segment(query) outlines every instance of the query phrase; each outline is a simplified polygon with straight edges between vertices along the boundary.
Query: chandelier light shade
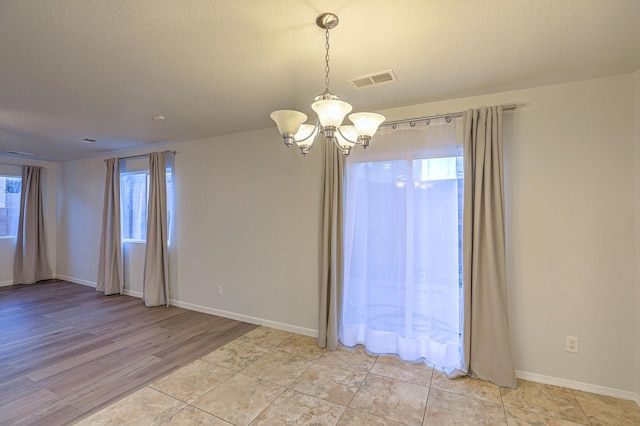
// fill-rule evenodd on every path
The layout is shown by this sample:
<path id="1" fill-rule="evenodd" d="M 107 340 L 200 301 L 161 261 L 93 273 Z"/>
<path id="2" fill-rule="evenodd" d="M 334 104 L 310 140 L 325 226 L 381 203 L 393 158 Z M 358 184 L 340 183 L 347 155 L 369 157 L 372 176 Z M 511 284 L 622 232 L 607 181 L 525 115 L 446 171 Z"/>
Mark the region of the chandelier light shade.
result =
<path id="1" fill-rule="evenodd" d="M 308 154 L 309 150 L 313 147 L 317 133 L 318 128 L 314 125 L 308 124 L 302 124 L 297 132 L 294 136 L 294 140 L 304 155 Z"/>
<path id="2" fill-rule="evenodd" d="M 302 124 L 299 128 L 298 132 L 294 135 L 296 142 L 300 147 L 303 142 L 312 139 L 315 134 L 317 129 L 315 125 L 307 124 Z"/>
<path id="3" fill-rule="evenodd" d="M 323 134 L 324 140 L 328 143 L 334 143 L 346 157 L 351 152 L 351 148 L 357 144 L 361 145 L 366 148 L 379 127 L 385 121 L 385 117 L 379 114 L 363 112 L 351 114 L 348 118 L 353 122 L 354 126 L 342 125 L 345 117 L 353 109 L 350 104 L 341 100 L 329 91 L 329 30 L 337 26 L 339 21 L 337 15 L 330 13 L 323 13 L 316 18 L 316 23 L 320 28 L 325 29 L 326 48 L 325 63 L 325 91 L 316 97 L 314 102 L 311 106 L 318 118 L 316 124 L 302 124 L 308 119 L 306 114 L 292 110 L 280 110 L 272 112 L 270 116 L 275 122 L 286 146 L 292 146 L 295 141 L 303 155 L 307 155 L 309 151 L 313 146 L 319 133 Z"/>
<path id="4" fill-rule="evenodd" d="M 320 100 L 312 103 L 312 108 L 318 116 L 320 123 L 323 127 L 337 127 L 341 125 L 344 118 L 352 109 L 352 106 L 346 102 L 338 100 Z"/>
<path id="5" fill-rule="evenodd" d="M 382 114 L 362 112 L 363 113 L 354 113 L 349 116 L 349 120 L 354 124 L 358 137 L 361 141 L 362 145 L 366 148 L 368 145 L 371 137 L 375 135 L 380 125 L 385 121 L 385 117 Z"/>
<path id="6" fill-rule="evenodd" d="M 285 145 L 291 146 L 295 135 L 300 127 L 307 119 L 307 115 L 298 111 L 290 110 L 279 110 L 271 113 L 270 117 L 276 122 L 279 132 L 283 137 Z"/>

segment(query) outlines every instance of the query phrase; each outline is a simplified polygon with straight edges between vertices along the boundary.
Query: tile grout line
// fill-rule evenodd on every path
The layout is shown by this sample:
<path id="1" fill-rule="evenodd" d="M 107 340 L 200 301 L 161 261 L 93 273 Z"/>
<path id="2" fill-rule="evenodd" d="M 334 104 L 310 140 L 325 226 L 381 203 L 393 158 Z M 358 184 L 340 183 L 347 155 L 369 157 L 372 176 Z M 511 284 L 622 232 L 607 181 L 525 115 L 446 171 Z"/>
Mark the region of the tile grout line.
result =
<path id="1" fill-rule="evenodd" d="M 304 374 L 308 370 L 320 360 L 320 356 L 314 358 L 312 363 L 307 367 L 288 385 L 284 386 L 265 380 L 266 381 L 275 385 L 284 387 L 286 389 L 281 394 L 272 401 L 259 413 L 249 422 L 249 426 L 253 422 L 264 412 L 268 409 L 276 402 L 287 390 L 315 398 L 315 396 L 307 394 L 303 392 L 298 391 L 292 388 Z M 268 353 L 273 351 L 289 340 L 293 338 L 293 335 L 288 337 L 278 344 L 271 349 Z M 293 352 L 289 352 L 279 348 L 279 351 L 284 352 L 293 356 L 301 356 L 309 358 L 313 358 L 302 354 Z M 344 415 L 347 407 L 345 407 L 340 418 L 336 424 L 337 424 Z M 252 364 L 258 361 L 262 356 L 250 364 Z M 249 368 L 248 364 L 245 368 Z"/>
<path id="2" fill-rule="evenodd" d="M 284 388 L 284 391 L 282 392 L 268 404 L 249 421 L 246 425 L 250 425 L 264 412 L 279 398 L 290 388 L 269 381 L 254 377 L 242 372 L 257 362 L 268 354 L 274 352 L 276 348 L 294 336 L 292 334 L 273 346 L 268 347 L 267 351 L 259 357 L 246 365 L 239 371 L 235 374 L 243 374 L 248 377 L 251 377 L 258 380 L 267 382 L 280 387 Z M 258 346 L 262 346 L 261 345 L 254 343 Z M 208 414 L 214 415 L 212 412 Z M 228 420 L 223 419 L 224 421 Z"/>
<path id="3" fill-rule="evenodd" d="M 506 411 L 506 407 L 504 401 L 502 389 L 502 387 L 498 386 L 499 396 L 500 394 L 500 399 L 505 420 L 505 421 L 508 426 L 508 417 Z"/>
<path id="4" fill-rule="evenodd" d="M 255 362 L 260 359 L 272 350 L 272 349 L 257 345 L 255 345 L 268 350 L 261 355 L 261 356 L 244 366 L 239 370 L 235 370 L 228 367 L 204 360 L 204 358 L 227 345 L 223 345 L 207 354 L 206 354 L 194 361 L 201 361 L 211 365 L 226 369 L 232 372 L 230 376 L 214 386 L 195 399 L 191 403 L 183 402 L 187 405 L 161 424 L 166 423 L 174 416 L 188 407 L 204 412 L 212 416 L 228 423 L 232 423 L 230 421 L 223 419 L 212 413 L 202 408 L 192 405 L 201 399 L 206 395 L 228 381 L 232 378 L 239 374 L 245 374 L 241 372 Z M 158 391 L 175 399 L 177 399 L 164 392 Z M 151 388 L 151 384 L 147 386 Z M 251 375 L 246 377 L 252 377 Z M 252 422 L 255 418 L 251 420 Z"/>
<path id="5" fill-rule="evenodd" d="M 576 396 L 575 391 L 574 389 L 568 389 L 570 390 L 573 397 L 580 408 L 580 409 L 585 416 L 585 417 L 590 425 L 592 425 L 591 419 L 590 419 L 579 400 Z"/>
<path id="6" fill-rule="evenodd" d="M 422 416 L 422 425 L 427 419 L 427 412 L 432 395 L 434 383 L 437 379 L 435 366 L 425 363 L 431 370 L 429 379 L 424 381 L 425 385 L 410 381 L 404 376 L 398 376 L 403 379 L 380 374 L 383 370 L 372 372 L 383 355 L 366 352 L 367 356 L 373 358 L 373 362 L 367 361 L 367 369 L 354 369 L 338 364 L 331 364 L 329 360 L 323 360 L 324 354 L 308 356 L 309 346 L 303 342 L 302 346 L 290 347 L 286 351 L 280 346 L 295 337 L 291 335 L 270 348 L 256 344 L 267 351 L 238 370 L 232 369 L 215 363 L 203 360 L 208 354 L 198 359 L 210 364 L 230 370 L 233 374 L 198 397 L 191 403 L 187 403 L 164 392 L 151 387 L 152 383 L 146 386 L 184 404 L 183 407 L 163 422 L 163 424 L 188 407 L 204 412 L 218 419 L 225 420 L 206 410 L 193 405 L 204 396 L 232 378 L 242 373 L 250 366 L 268 354 L 277 351 L 284 352 L 291 356 L 308 358 L 312 361 L 305 367 L 286 386 L 270 381 L 247 375 L 249 377 L 279 386 L 284 390 L 251 419 L 249 424 L 253 423 L 267 410 L 271 408 L 274 404 L 285 392 L 290 391 L 297 394 L 312 397 L 342 407 L 342 412 L 335 423 L 339 423 L 350 409 L 363 415 L 378 417 L 385 419 L 392 420 L 383 415 L 377 414 L 360 409 L 350 407 L 356 396 L 362 389 L 363 385 L 368 378 L 373 376 L 387 378 L 404 383 L 427 387 L 428 391 Z M 364 379 L 360 382 L 355 391 L 345 405 L 337 403 L 325 398 L 294 389 L 301 379 L 313 366 L 334 366 L 342 370 L 364 373 Z M 563 420 L 562 418 L 519 407 L 515 405 L 505 403 L 505 397 L 504 388 L 497 386 L 500 400 L 493 403 L 501 405 L 504 421 L 508 424 L 507 406 L 512 407 L 521 411 L 556 420 Z M 594 424 L 587 415 L 583 406 L 578 399 L 575 391 L 570 389 L 570 394 L 584 416 L 588 425 Z M 462 393 L 456 392 L 457 388 L 447 389 L 436 389 L 440 391 L 463 396 L 477 400 L 491 403 L 491 401 Z M 359 358 L 353 358 L 353 365 L 361 365 Z M 212 353 L 224 347 L 224 345 L 211 352 Z M 524 394 L 528 394 L 527 389 L 523 389 Z"/>
<path id="7" fill-rule="evenodd" d="M 423 425 L 426 419 L 428 406 L 431 395 L 434 372 L 435 372 L 435 367 L 430 365 L 431 369 L 431 375 L 429 381 L 428 391 L 427 398 L 425 402 L 425 407 L 423 413 L 421 425 L 422 423 Z"/>

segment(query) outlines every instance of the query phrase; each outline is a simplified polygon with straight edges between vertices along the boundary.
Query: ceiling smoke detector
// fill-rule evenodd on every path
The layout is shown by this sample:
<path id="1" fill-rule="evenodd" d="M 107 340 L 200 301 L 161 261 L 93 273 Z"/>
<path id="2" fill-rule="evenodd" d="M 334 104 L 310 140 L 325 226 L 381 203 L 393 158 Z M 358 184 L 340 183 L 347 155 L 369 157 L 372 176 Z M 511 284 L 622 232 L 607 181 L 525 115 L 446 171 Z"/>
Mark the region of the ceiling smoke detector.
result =
<path id="1" fill-rule="evenodd" d="M 397 82 L 397 78 L 392 70 L 386 70 L 362 76 L 352 79 L 347 81 L 354 87 L 360 89 L 366 87 L 394 82 Z"/>

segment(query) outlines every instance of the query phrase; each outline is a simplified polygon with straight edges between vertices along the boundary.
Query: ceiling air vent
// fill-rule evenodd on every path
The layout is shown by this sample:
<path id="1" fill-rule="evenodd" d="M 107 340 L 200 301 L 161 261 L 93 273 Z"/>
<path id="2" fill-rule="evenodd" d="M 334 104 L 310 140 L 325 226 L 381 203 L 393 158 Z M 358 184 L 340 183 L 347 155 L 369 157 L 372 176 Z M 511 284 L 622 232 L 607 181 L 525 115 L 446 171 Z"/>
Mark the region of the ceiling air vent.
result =
<path id="1" fill-rule="evenodd" d="M 16 151 L 7 151 L 6 153 L 10 154 L 26 156 L 32 156 L 35 154 L 31 153 Z"/>
<path id="2" fill-rule="evenodd" d="M 349 83 L 354 87 L 359 89 L 370 86 L 383 84 L 397 81 L 397 78 L 392 70 L 387 70 L 379 72 L 366 75 L 349 80 Z"/>

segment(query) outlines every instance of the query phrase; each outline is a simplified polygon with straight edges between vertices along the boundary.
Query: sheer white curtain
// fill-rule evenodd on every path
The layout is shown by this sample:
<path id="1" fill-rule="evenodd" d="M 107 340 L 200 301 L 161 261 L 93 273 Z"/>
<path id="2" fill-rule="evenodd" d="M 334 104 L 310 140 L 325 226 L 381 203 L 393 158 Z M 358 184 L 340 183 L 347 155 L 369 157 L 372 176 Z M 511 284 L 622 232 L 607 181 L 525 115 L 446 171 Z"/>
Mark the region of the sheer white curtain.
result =
<path id="1" fill-rule="evenodd" d="M 395 353 L 405 360 L 424 359 L 446 369 L 456 369 L 461 367 L 461 236 L 463 176 L 462 146 L 458 142 L 454 119 L 449 124 L 443 119 L 382 129 L 366 150 L 353 150 L 346 167 L 345 217 L 344 290 L 340 341 L 347 346 L 363 344 L 373 353 Z"/>

